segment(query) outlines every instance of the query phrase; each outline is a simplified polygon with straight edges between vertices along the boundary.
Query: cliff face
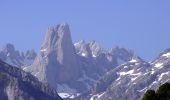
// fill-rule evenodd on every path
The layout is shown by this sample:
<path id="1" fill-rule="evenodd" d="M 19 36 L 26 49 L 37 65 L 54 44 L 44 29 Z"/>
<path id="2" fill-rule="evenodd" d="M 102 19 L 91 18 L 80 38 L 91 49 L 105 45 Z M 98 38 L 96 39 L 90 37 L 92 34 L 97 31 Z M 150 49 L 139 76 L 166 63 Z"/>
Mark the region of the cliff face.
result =
<path id="1" fill-rule="evenodd" d="M 66 24 L 61 24 L 54 27 L 50 27 L 47 32 L 45 40 L 41 48 L 40 52 L 37 57 L 34 63 L 30 69 L 31 69 L 30 71 L 42 81 L 48 82 L 51 86 L 56 87 L 57 83 L 65 83 L 69 82 L 78 78 L 80 74 L 79 67 L 77 62 L 75 49 L 73 44 L 72 43 L 71 36 L 69 28 L 70 27 Z"/>
<path id="2" fill-rule="evenodd" d="M 42 84 L 42 83 L 38 81 L 39 80 L 30 74 L 25 72 L 18 68 L 12 66 L 5 63 L 0 60 L 0 99 L 3 100 L 62 100 L 58 95 L 56 91 L 52 89 L 46 84 Z"/>

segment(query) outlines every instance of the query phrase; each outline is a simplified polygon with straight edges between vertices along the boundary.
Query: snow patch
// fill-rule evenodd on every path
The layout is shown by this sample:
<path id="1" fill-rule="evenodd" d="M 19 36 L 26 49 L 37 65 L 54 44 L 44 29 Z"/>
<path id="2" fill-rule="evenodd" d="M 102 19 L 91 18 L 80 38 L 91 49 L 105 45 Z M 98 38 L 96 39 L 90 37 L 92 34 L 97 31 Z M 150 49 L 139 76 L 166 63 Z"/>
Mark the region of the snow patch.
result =
<path id="1" fill-rule="evenodd" d="M 151 74 L 154 74 L 155 72 L 153 68 L 151 70 Z"/>
<path id="2" fill-rule="evenodd" d="M 122 78 L 120 77 L 115 80 L 116 81 L 118 81 Z"/>
<path id="3" fill-rule="evenodd" d="M 66 93 L 58 93 L 58 95 L 62 98 L 66 98 L 70 97 L 70 94 Z"/>
<path id="4" fill-rule="evenodd" d="M 163 73 L 159 76 L 158 81 L 160 81 L 163 77 L 164 75 L 168 75 L 170 72 L 170 71 Z"/>
<path id="5" fill-rule="evenodd" d="M 148 72 L 147 72 L 142 75 L 144 76 L 148 74 L 150 73 Z"/>
<path id="6" fill-rule="evenodd" d="M 130 74 L 133 74 L 134 72 L 134 70 L 131 70 L 127 72 L 120 72 L 118 73 L 121 77 L 122 76 Z"/>
<path id="7" fill-rule="evenodd" d="M 131 80 L 132 82 L 136 80 L 138 77 L 133 77 L 135 78 L 131 78 Z"/>
<path id="8" fill-rule="evenodd" d="M 96 58 L 97 56 L 93 54 L 92 57 Z"/>
<path id="9" fill-rule="evenodd" d="M 83 53 L 80 55 L 85 57 L 86 55 L 87 54 Z"/>
<path id="10" fill-rule="evenodd" d="M 35 77 L 40 73 L 38 72 L 34 74 Z"/>
<path id="11" fill-rule="evenodd" d="M 77 91 L 76 90 L 71 88 L 67 85 L 65 84 L 60 84 L 62 85 L 58 84 L 57 85 L 57 89 L 58 93 L 77 93 Z"/>
<path id="12" fill-rule="evenodd" d="M 137 91 L 139 92 L 145 92 L 146 91 L 148 87 L 146 87 L 140 90 Z"/>
<path id="13" fill-rule="evenodd" d="M 154 74 L 155 72 L 156 71 L 151 71 L 151 74 Z"/>
<path id="14" fill-rule="evenodd" d="M 135 63 L 138 61 L 136 59 L 132 59 L 132 60 L 128 62 Z"/>
<path id="15" fill-rule="evenodd" d="M 43 52 L 47 51 L 46 47 L 45 49 L 41 49 L 40 51 Z"/>
<path id="16" fill-rule="evenodd" d="M 155 81 L 148 87 L 150 88 L 155 84 L 157 84 L 157 81 Z"/>
<path id="17" fill-rule="evenodd" d="M 80 42 L 74 43 L 74 46 L 77 46 L 81 44 L 81 40 Z"/>
<path id="18" fill-rule="evenodd" d="M 125 69 L 129 67 L 128 66 L 124 66 Z"/>
<path id="19" fill-rule="evenodd" d="M 25 71 L 27 71 L 27 70 L 29 67 L 28 66 L 26 67 L 21 68 Z"/>
<path id="20" fill-rule="evenodd" d="M 94 100 L 98 99 L 106 93 L 104 92 L 99 94 L 93 95 L 90 99 L 90 100 Z"/>
<path id="21" fill-rule="evenodd" d="M 65 99 L 68 98 L 66 99 L 70 98 L 68 99 L 73 99 L 81 94 L 77 93 L 77 94 L 63 93 L 58 93 L 58 94 L 61 98 Z"/>
<path id="22" fill-rule="evenodd" d="M 167 53 L 162 55 L 162 56 L 166 57 L 170 57 L 170 52 Z"/>
<path id="23" fill-rule="evenodd" d="M 159 69 L 163 68 L 163 63 L 156 63 L 154 67 L 158 68 Z"/>

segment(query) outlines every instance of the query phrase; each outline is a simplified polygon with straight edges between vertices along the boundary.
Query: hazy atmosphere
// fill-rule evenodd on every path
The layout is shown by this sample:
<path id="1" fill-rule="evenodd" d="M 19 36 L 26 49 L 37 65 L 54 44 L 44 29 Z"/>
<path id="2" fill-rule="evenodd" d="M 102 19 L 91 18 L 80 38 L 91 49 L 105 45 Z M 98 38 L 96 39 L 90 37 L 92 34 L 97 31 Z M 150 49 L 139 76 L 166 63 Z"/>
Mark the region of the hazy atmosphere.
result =
<path id="1" fill-rule="evenodd" d="M 106 1 L 102 0 L 84 0 L 86 1 L 74 0 L 69 1 L 67 0 L 27 0 L 29 1 L 17 0 L 13 1 L 9 0 L 0 0 L 0 28 L 1 26 L 0 32 L 1 36 L 0 47 L 2 47 L 7 43 L 11 43 L 15 45 L 16 49 L 23 51 L 27 49 L 33 48 L 38 52 L 41 44 L 44 39 L 44 36 L 47 29 L 50 26 L 56 25 L 60 23 L 66 22 L 69 24 L 72 35 L 73 43 L 83 39 L 87 41 L 95 40 L 101 44 L 104 48 L 109 49 L 114 46 L 118 46 L 128 48 L 134 50 L 136 54 L 147 60 L 152 59 L 165 49 L 170 47 L 170 38 L 169 40 L 170 32 L 170 0 L 142 0 L 138 1 L 134 0 L 123 0 L 119 1 L 109 0 Z"/>

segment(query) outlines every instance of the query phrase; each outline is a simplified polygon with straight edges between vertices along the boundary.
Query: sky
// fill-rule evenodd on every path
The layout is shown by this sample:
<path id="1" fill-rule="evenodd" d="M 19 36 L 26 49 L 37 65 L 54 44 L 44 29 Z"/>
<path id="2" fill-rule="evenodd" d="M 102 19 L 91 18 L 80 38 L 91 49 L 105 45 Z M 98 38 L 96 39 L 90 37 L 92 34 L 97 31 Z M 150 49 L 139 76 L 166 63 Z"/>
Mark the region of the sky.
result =
<path id="1" fill-rule="evenodd" d="M 16 49 L 20 51 L 25 51 L 28 49 L 34 49 L 38 52 L 44 39 L 45 34 L 48 28 L 48 27 L 56 25 L 65 22 L 69 24 L 72 35 L 73 42 L 77 42 L 80 40 L 85 40 L 88 42 L 92 40 L 95 40 L 100 43 L 102 47 L 108 50 L 116 46 L 127 48 L 132 50 L 138 55 L 142 58 L 146 60 L 151 60 L 155 58 L 160 53 L 164 50 L 170 47 L 170 0 L 0 0 L 0 47 L 2 48 L 6 43 L 10 43 L 14 44 Z"/>

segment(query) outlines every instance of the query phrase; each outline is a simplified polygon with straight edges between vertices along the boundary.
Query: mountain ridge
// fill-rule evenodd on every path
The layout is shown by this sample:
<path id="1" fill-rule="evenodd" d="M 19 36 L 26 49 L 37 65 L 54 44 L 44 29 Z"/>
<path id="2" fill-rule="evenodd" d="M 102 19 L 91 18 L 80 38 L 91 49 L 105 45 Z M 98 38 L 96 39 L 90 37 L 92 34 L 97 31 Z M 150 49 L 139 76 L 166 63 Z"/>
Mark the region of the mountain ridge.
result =
<path id="1" fill-rule="evenodd" d="M 39 99 L 44 100 L 62 100 L 58 95 L 56 91 L 54 89 L 50 88 L 48 84 L 44 84 L 38 81 L 38 79 L 34 77 L 34 76 L 29 73 L 27 73 L 20 69 L 21 68 L 14 67 L 0 60 L 0 82 L 1 86 L 0 91 L 1 92 L 0 99 L 7 100 L 16 100 L 14 99 L 21 100 L 35 100 Z"/>
<path id="2" fill-rule="evenodd" d="M 23 70 L 30 73 L 36 77 L 41 81 L 47 83 L 52 87 L 57 90 L 59 94 L 64 98 L 73 99 L 77 99 L 88 100 L 88 99 L 93 100 L 119 99 L 120 100 L 139 100 L 146 89 L 151 88 L 155 89 L 159 84 L 168 81 L 168 77 L 170 77 L 170 67 L 169 69 L 170 61 L 170 49 L 167 49 L 151 62 L 146 61 L 138 56 L 131 50 L 125 48 L 115 47 L 108 51 L 101 47 L 100 44 L 95 41 L 87 42 L 83 40 L 79 42 L 73 44 L 71 37 L 71 33 L 69 27 L 69 25 L 65 23 L 66 24 L 59 24 L 48 29 L 44 40 L 40 50 L 37 56 L 35 58 L 35 54 L 32 50 L 28 51 L 28 55 L 25 54 L 25 58 L 35 59 L 32 63 L 22 67 Z M 123 94 L 116 94 L 121 92 Z M 2 59 L 4 55 L 2 53 Z M 1 58 L 1 51 L 0 56 Z"/>

